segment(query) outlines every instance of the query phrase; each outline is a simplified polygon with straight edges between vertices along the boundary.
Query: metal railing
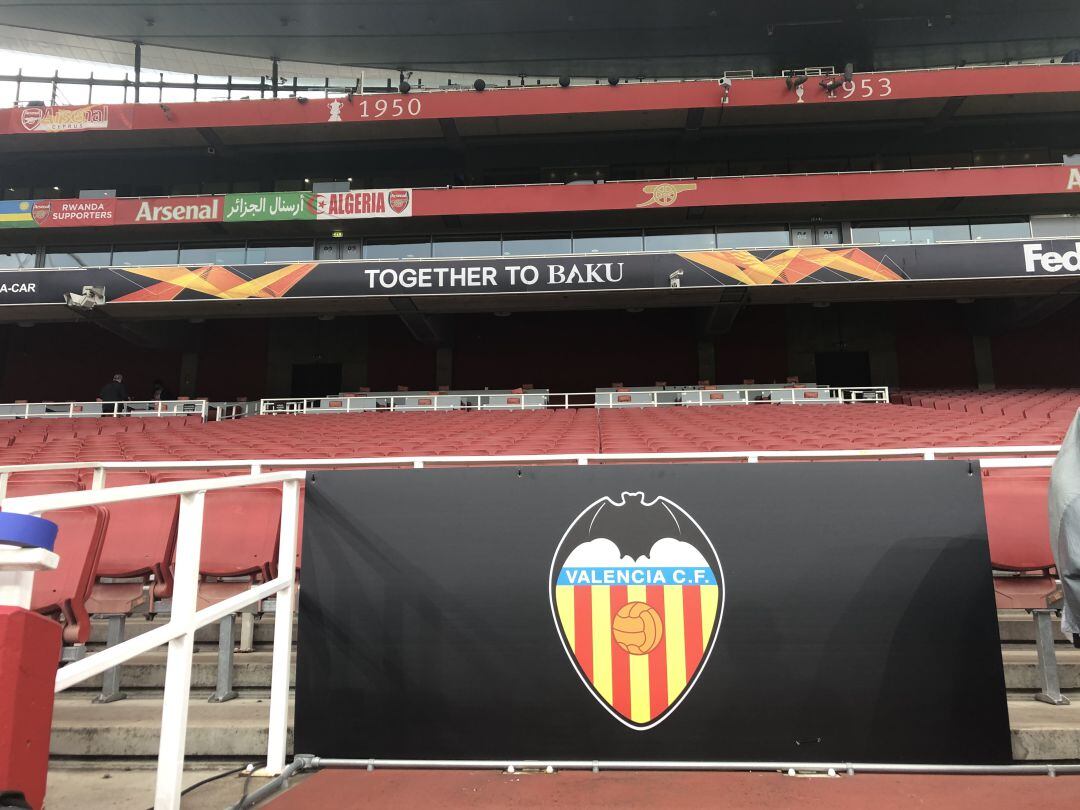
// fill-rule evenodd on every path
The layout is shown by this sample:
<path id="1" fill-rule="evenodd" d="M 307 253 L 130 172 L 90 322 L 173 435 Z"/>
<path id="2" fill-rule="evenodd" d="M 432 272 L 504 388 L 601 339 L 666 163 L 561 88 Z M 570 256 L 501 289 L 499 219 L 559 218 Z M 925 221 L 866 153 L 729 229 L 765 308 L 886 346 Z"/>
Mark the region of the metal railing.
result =
<path id="1" fill-rule="evenodd" d="M 141 417 L 160 417 L 200 415 L 205 422 L 208 412 L 208 402 L 201 400 L 136 400 L 103 402 L 98 400 L 92 401 L 26 402 L 0 403 L 0 419 L 53 418 Z"/>
<path id="2" fill-rule="evenodd" d="M 296 592 L 295 568 L 301 472 L 295 471 L 170 483 L 151 484 L 5 499 L 2 504 L 4 512 L 37 515 L 51 511 L 176 495 L 180 498 L 172 603 L 168 623 L 65 666 L 57 672 L 55 686 L 57 694 L 162 645 L 168 645 L 154 807 L 160 810 L 179 808 L 180 803 L 195 634 L 197 630 L 272 596 L 276 597 L 267 756 L 264 774 L 279 774 L 286 764 L 293 610 Z M 199 611 L 197 604 L 205 493 L 255 485 L 281 483 L 282 499 L 278 557 L 278 574 L 275 578 Z"/>
<path id="3" fill-rule="evenodd" d="M 804 405 L 847 404 L 888 404 L 890 391 L 887 386 L 855 387 L 808 386 L 803 387 L 755 385 L 742 387 L 650 389 L 601 390 L 590 392 L 552 393 L 546 391 L 444 392 L 367 393 L 347 396 L 265 398 L 259 401 L 258 414 L 263 415 L 286 415 L 324 413 L 354 413 L 376 411 L 507 410 L 602 408 L 784 404 Z"/>
<path id="4" fill-rule="evenodd" d="M 396 71 L 365 68 L 349 82 L 344 76 L 321 77 L 321 81 L 310 81 L 297 75 L 279 76 L 274 80 L 272 59 L 268 64 L 271 74 L 255 77 L 228 75 L 221 78 L 152 69 L 136 70 L 125 65 L 112 66 L 115 72 L 124 71 L 122 76 L 101 76 L 90 70 L 86 76 L 61 76 L 58 69 L 51 75 L 26 73 L 20 68 L 14 73 L 0 74 L 0 83 L 15 84 L 14 105 L 25 104 L 23 85 L 49 87 L 49 105 L 57 105 L 62 86 L 87 88 L 87 103 L 93 103 L 93 88 L 111 88 L 122 91 L 122 103 L 160 103 L 165 100 L 165 91 L 191 91 L 191 101 L 200 101 L 199 92 L 204 94 L 203 101 L 210 101 L 247 100 L 257 94 L 258 98 L 312 95 L 321 96 L 397 92 Z M 948 71 L 952 72 L 1006 68 L 1056 66 L 1047 58 L 978 64 L 859 71 L 858 76 Z M 475 92 L 471 80 L 454 81 L 447 72 L 430 71 L 427 77 L 418 75 L 412 82 L 414 92 Z M 638 78 L 627 82 L 635 84 L 670 84 L 718 81 L 725 78 L 734 81 L 779 78 L 774 75 L 756 75 L 752 69 L 728 70 L 713 76 L 672 78 Z M 558 87 L 558 76 L 512 77 L 500 74 L 488 78 L 489 89 L 523 91 L 541 87 Z M 820 77 L 838 74 L 834 65 L 822 65 L 781 71 L 779 79 L 790 75 L 808 75 Z M 575 85 L 595 85 L 607 77 L 582 77 L 573 81 Z M 190 80 L 171 76 L 191 76 Z M 117 103 L 114 99 L 104 103 Z"/>
<path id="5" fill-rule="evenodd" d="M 92 490 L 103 488 L 109 471 L 134 471 L 195 469 L 244 470 L 251 475 L 260 475 L 266 470 L 283 471 L 292 470 L 408 467 L 525 465 L 534 464 L 562 464 L 586 466 L 592 464 L 631 462 L 669 462 L 673 461 L 758 463 L 764 461 L 863 460 L 918 460 L 977 459 L 983 467 L 1049 467 L 1061 445 L 1023 445 L 1019 446 L 975 446 L 888 448 L 856 448 L 840 450 L 765 450 L 674 452 L 527 454 L 499 455 L 430 455 L 336 458 L 286 458 L 126 461 L 83 461 L 0 465 L 0 501 L 5 497 L 11 475 L 19 473 L 84 470 L 93 472 Z"/>
<path id="6" fill-rule="evenodd" d="M 208 413 L 212 421 L 235 420 L 246 416 L 257 415 L 260 411 L 260 403 L 256 401 L 225 401 L 221 402 L 208 402 Z"/>

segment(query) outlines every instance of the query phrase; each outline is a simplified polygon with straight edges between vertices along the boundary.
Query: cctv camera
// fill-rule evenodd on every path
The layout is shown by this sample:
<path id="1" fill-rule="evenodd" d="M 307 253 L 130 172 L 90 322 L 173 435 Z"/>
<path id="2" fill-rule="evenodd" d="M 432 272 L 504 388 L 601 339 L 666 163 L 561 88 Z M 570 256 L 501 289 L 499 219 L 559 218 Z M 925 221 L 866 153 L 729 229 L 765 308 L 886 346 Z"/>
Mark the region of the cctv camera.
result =
<path id="1" fill-rule="evenodd" d="M 104 304 L 105 300 L 104 287 L 84 286 L 81 293 L 64 293 L 63 297 L 65 304 L 74 309 L 82 311 L 87 311 L 91 310 L 96 306 Z"/>

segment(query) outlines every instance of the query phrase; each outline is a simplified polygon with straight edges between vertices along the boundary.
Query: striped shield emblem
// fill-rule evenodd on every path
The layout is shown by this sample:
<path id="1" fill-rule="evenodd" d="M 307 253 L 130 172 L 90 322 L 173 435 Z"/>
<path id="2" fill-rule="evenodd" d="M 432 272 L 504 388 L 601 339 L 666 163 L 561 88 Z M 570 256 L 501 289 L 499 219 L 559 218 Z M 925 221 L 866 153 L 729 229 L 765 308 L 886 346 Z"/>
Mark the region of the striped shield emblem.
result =
<path id="1" fill-rule="evenodd" d="M 555 625 L 572 664 L 591 693 L 618 720 L 632 729 L 645 730 L 656 726 L 674 710 L 694 686 L 711 653 L 723 613 L 724 593 L 723 573 L 715 550 L 701 526 L 677 504 L 662 496 L 649 499 L 642 493 L 623 493 L 618 500 L 605 496 L 586 507 L 572 522 L 555 551 L 550 576 L 550 598 Z"/>

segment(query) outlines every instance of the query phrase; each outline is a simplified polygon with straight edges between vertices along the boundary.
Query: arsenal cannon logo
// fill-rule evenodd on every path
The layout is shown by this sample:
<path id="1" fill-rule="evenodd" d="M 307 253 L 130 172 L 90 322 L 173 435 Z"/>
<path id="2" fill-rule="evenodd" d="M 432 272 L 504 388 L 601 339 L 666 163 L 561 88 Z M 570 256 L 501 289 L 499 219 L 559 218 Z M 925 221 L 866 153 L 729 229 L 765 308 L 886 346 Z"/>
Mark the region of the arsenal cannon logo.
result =
<path id="1" fill-rule="evenodd" d="M 711 653 L 723 613 L 724 595 L 723 571 L 713 545 L 700 525 L 681 507 L 661 495 L 650 500 L 642 493 L 623 493 L 617 501 L 607 496 L 593 502 L 572 521 L 555 550 L 549 581 L 551 607 L 556 629 L 574 668 L 595 698 L 620 722 L 638 731 L 658 725 L 676 708 L 694 686 Z"/>

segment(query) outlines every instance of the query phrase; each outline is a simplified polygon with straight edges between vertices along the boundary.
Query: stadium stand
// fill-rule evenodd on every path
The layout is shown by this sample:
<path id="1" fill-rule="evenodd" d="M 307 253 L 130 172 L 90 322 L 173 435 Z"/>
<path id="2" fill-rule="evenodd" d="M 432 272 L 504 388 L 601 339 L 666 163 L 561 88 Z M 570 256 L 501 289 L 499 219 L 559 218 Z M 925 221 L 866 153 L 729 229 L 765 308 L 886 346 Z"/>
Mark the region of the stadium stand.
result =
<path id="1" fill-rule="evenodd" d="M 265 416 L 209 423 L 191 417 L 155 420 L 81 419 L 73 428 L 67 420 L 37 419 L 17 420 L 0 425 L 0 465 L 80 461 L 136 461 L 291 458 L 350 458 L 392 456 L 468 454 L 473 455 L 667 451 L 671 452 L 901 448 L 906 447 L 1027 445 L 1059 442 L 1080 400 L 1076 391 L 1015 396 L 1010 393 L 950 392 L 933 395 L 900 394 L 892 405 L 850 404 L 840 407 L 794 408 L 764 404 L 724 408 L 679 407 L 598 409 L 586 408 L 493 411 L 383 412 Z"/>
<path id="2" fill-rule="evenodd" d="M 364 458 L 425 455 L 517 455 L 731 451 L 811 451 L 1030 445 L 1059 443 L 1080 394 L 1074 390 L 903 392 L 889 404 L 850 404 L 832 407 L 794 407 L 763 404 L 726 408 L 666 407 L 384 412 L 263 416 L 208 423 L 197 417 L 142 419 L 18 419 L 0 425 L 0 465 L 99 461 L 160 462 L 181 461 Z M 169 597 L 178 501 L 115 505 L 117 521 L 103 519 L 101 528 L 72 521 L 66 533 L 81 532 L 85 554 L 67 554 L 60 574 L 74 581 L 64 596 L 41 605 L 74 625 L 65 637 L 70 641 L 86 640 L 79 620 L 89 614 L 117 617 L 155 611 L 156 602 Z M 1011 575 L 1000 580 L 999 603 L 1004 607 L 1030 608 L 1047 593 L 1051 566 L 1045 510 L 1048 470 L 984 470 L 983 480 L 994 567 Z M 277 489 L 264 488 L 209 494 L 199 604 L 206 606 L 272 577 L 278 533 Z M 91 488 L 89 470 L 13 472 L 7 481 L 7 497 Z M 105 485 L 116 486 L 234 474 L 236 470 L 175 470 L 108 472 Z"/>
<path id="3" fill-rule="evenodd" d="M 196 419 L 20 419 L 0 423 L 0 465 L 81 462 L 145 462 L 146 469 L 108 470 L 104 483 L 109 487 L 238 474 L 242 469 L 157 469 L 159 463 L 239 460 L 373 458 L 418 456 L 613 453 L 863 450 L 873 460 L 873 449 L 1028 446 L 1059 443 L 1068 424 L 1065 405 L 1076 392 L 905 392 L 888 404 L 851 403 L 832 407 L 796 407 L 766 403 L 720 408 L 682 406 L 500 410 L 447 410 L 258 416 L 215 422 Z M 36 580 L 33 608 L 62 621 L 69 659 L 160 625 L 157 613 L 169 615 L 179 499 L 164 499 L 61 512 L 62 566 Z M 983 469 L 982 481 L 1009 686 L 1061 704 L 1075 680 L 1070 652 L 1054 654 L 1054 618 L 1045 601 L 1054 584 L 1046 512 L 1047 469 Z M 274 577 L 279 532 L 280 489 L 265 487 L 207 493 L 198 607 L 211 605 Z M 269 677 L 266 648 L 269 624 L 261 617 L 270 602 L 224 617 L 213 635 L 205 633 L 196 683 L 210 703 L 259 701 Z M 78 736 L 67 730 L 78 716 L 75 703 L 107 703 L 127 697 L 144 702 L 158 683 L 160 664 L 146 662 L 115 667 L 61 704 L 59 752 Z M 6 483 L 8 496 L 93 488 L 93 470 L 11 472 Z M 965 408 L 937 407 L 938 401 L 965 402 Z M 244 726 L 230 733 L 245 741 L 250 733 Z M 94 751 L 113 750 L 100 741 Z"/>

